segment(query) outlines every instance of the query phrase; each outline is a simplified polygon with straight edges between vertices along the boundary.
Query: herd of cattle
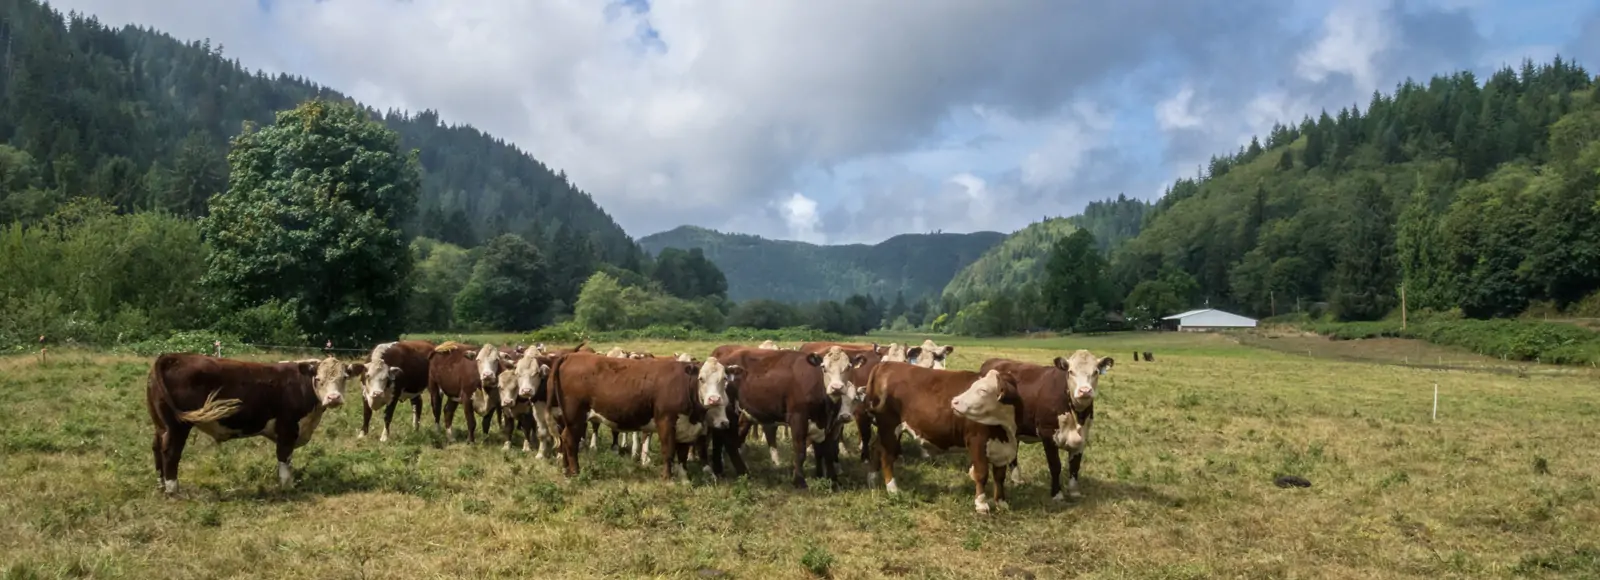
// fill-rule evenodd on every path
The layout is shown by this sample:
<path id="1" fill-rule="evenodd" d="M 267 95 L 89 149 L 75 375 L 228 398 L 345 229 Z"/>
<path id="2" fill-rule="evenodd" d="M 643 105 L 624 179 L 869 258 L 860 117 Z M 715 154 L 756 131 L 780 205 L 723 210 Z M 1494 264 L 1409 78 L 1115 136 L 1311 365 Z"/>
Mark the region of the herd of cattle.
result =
<path id="1" fill-rule="evenodd" d="M 550 452 L 562 461 L 566 475 L 578 474 L 581 446 L 598 447 L 600 426 L 611 428 L 611 447 L 648 466 L 650 437 L 658 439 L 665 477 L 687 478 L 686 463 L 692 458 L 719 477 L 726 457 L 736 475 L 747 473 L 740 449 L 755 426 L 763 431 L 773 464 L 782 465 L 777 427 L 786 426 L 792 440 L 792 484 L 803 489 L 807 448 L 814 454 L 816 475 L 837 482 L 841 434 L 852 421 L 860 433 L 860 461 L 874 462 L 888 492 L 898 492 L 894 472 L 906 434 L 922 452 L 966 449 L 979 513 L 991 510 L 987 490 L 992 471 L 995 504 L 1004 507 L 1007 471 L 1016 480 L 1018 442 L 1042 442 L 1051 474 L 1051 494 L 1055 500 L 1077 495 L 1079 469 L 1088 440 L 1099 376 L 1114 364 L 1083 349 L 1044 365 L 999 358 L 986 360 L 977 372 L 944 369 L 944 361 L 955 348 L 927 341 L 916 347 L 813 342 L 783 349 L 770 340 L 757 347 L 725 344 L 701 361 L 686 353 L 665 357 L 616 349 L 601 355 L 583 343 L 571 349 L 515 348 L 408 340 L 377 345 L 364 363 L 348 364 L 334 357 L 268 364 L 189 354 L 164 354 L 156 358 L 149 373 L 147 407 L 156 428 L 153 449 L 160 485 L 168 495 L 176 491 L 179 460 L 193 427 L 220 441 L 261 435 L 276 443 L 280 484 L 292 486 L 291 454 L 310 439 L 327 409 L 342 406 L 345 381 L 360 378 L 363 402 L 361 439 L 368 435 L 375 410 L 383 412 L 379 442 L 386 442 L 395 410 L 402 401 L 411 401 L 414 428 L 421 427 L 422 395 L 428 393 L 435 423 L 451 442 L 456 409 L 464 411 L 469 443 L 499 418 L 509 448 L 515 440 L 541 460 Z M 1060 449 L 1069 452 L 1068 482 L 1062 494 Z"/>

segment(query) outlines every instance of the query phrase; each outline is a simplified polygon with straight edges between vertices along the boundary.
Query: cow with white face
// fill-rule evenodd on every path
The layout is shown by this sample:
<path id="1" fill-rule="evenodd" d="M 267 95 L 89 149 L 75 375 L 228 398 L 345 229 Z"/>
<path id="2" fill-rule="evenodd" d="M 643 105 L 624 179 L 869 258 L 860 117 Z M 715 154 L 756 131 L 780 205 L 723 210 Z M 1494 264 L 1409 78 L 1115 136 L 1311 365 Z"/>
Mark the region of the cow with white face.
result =
<path id="1" fill-rule="evenodd" d="M 975 507 L 979 513 L 988 513 L 991 508 L 986 487 L 992 470 L 994 481 L 994 503 L 1004 509 L 1006 466 L 1015 459 L 1017 451 L 1016 424 L 1017 407 L 1024 404 L 1018 395 L 1014 377 L 1001 371 L 991 370 L 982 374 L 965 371 L 948 371 L 928 369 L 909 364 L 889 362 L 877 365 L 872 372 L 867 387 L 867 404 L 878 429 L 884 433 L 903 425 L 920 445 L 938 452 L 965 447 L 970 461 L 969 474 L 976 487 Z M 893 467 L 901 452 L 899 437 L 879 437 L 874 450 L 888 492 L 898 493 Z"/>
<path id="2" fill-rule="evenodd" d="M 674 356 L 675 360 L 679 362 L 695 362 L 695 358 L 689 353 L 676 353 Z"/>
<path id="3" fill-rule="evenodd" d="M 388 442 L 389 429 L 398 402 L 410 400 L 414 412 L 413 428 L 420 427 L 422 408 L 421 395 L 427 390 L 429 362 L 428 356 L 436 345 L 427 341 L 413 340 L 379 344 L 371 351 L 368 362 L 351 366 L 353 370 L 362 375 L 363 420 L 358 438 L 366 438 L 374 410 L 383 409 L 383 429 L 379 442 Z"/>
<path id="4" fill-rule="evenodd" d="M 1017 378 L 1021 397 L 1025 403 L 1018 429 L 1020 441 L 1042 443 L 1051 475 L 1051 496 L 1056 500 L 1080 496 L 1078 482 L 1083 456 L 1089 442 L 1099 378 L 1112 368 L 1114 361 L 1111 357 L 1098 357 L 1086 350 L 1077 350 L 1068 357 L 1058 357 L 1048 366 L 1007 359 L 989 359 L 980 370 L 997 370 L 1009 373 Z M 1061 486 L 1059 450 L 1065 450 L 1069 455 L 1069 473 L 1065 494 Z M 1014 460 L 1011 467 L 1013 478 L 1021 471 Z"/>
<path id="5" fill-rule="evenodd" d="M 947 358 L 954 350 L 955 346 L 938 346 L 930 339 L 925 339 L 920 347 L 913 347 L 907 350 L 907 356 L 910 362 L 920 367 L 941 370 L 946 369 L 945 362 Z"/>
<path id="6" fill-rule="evenodd" d="M 764 340 L 758 347 L 759 349 L 768 350 L 775 350 L 780 349 L 778 345 L 775 341 L 771 340 Z"/>
<path id="7" fill-rule="evenodd" d="M 530 451 L 536 428 L 540 446 L 536 458 L 542 459 L 547 446 L 546 440 L 549 436 L 548 427 L 548 410 L 543 396 L 536 400 L 536 395 L 544 395 L 538 391 L 549 371 L 548 365 L 541 362 L 537 356 L 525 356 L 514 367 L 503 371 L 498 378 L 500 406 L 507 440 L 504 448 L 509 450 L 515 429 L 522 431 L 523 452 Z"/>

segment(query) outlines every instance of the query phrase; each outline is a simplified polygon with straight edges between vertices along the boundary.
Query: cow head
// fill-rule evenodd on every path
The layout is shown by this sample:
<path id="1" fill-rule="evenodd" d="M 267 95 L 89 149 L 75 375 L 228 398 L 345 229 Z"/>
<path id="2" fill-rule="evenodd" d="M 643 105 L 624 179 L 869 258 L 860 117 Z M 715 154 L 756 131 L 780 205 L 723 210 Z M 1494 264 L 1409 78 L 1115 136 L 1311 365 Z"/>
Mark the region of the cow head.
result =
<path id="1" fill-rule="evenodd" d="M 504 366 L 504 360 L 499 349 L 490 344 L 486 344 L 481 347 L 474 359 L 476 363 L 481 386 L 486 389 L 495 388 L 498 383 L 498 377 Z"/>
<path id="2" fill-rule="evenodd" d="M 675 359 L 679 362 L 695 362 L 694 357 L 689 353 L 675 353 Z"/>
<path id="3" fill-rule="evenodd" d="M 771 340 L 766 340 L 760 344 L 758 348 L 765 350 L 776 350 L 780 348 L 775 341 Z"/>
<path id="4" fill-rule="evenodd" d="M 851 355 L 839 346 L 832 346 L 822 355 L 810 354 L 807 361 L 821 367 L 826 394 L 831 398 L 841 403 L 840 412 L 843 419 L 853 414 L 854 406 L 864 400 L 864 389 L 860 388 L 850 380 L 851 371 L 866 363 L 866 356 L 862 354 Z"/>
<path id="5" fill-rule="evenodd" d="M 1097 394 L 1098 377 L 1112 368 L 1115 360 L 1110 357 L 1098 358 L 1088 351 L 1079 349 L 1069 357 L 1057 357 L 1054 361 L 1054 365 L 1067 374 L 1067 388 L 1075 406 L 1081 408 L 1093 402 Z"/>
<path id="6" fill-rule="evenodd" d="M 743 376 L 745 370 L 737 365 L 724 365 L 714 358 L 709 358 L 702 364 L 688 363 L 684 365 L 686 374 L 697 377 L 697 394 L 700 404 L 707 408 L 707 419 L 712 428 L 720 429 L 728 427 L 727 405 L 730 401 L 729 391 L 735 381 Z"/>
<path id="7" fill-rule="evenodd" d="M 386 406 L 397 393 L 396 383 L 402 373 L 402 368 L 388 365 L 384 359 L 385 353 L 397 343 L 385 343 L 379 345 L 372 351 L 368 363 L 360 366 L 363 372 L 363 397 L 369 408 L 376 409 Z"/>
<path id="8" fill-rule="evenodd" d="M 908 356 L 913 364 L 925 368 L 940 370 L 945 370 L 945 360 L 954 350 L 954 345 L 938 346 L 930 339 L 926 339 L 920 347 L 914 347 L 915 355 L 908 351 Z"/>
<path id="9" fill-rule="evenodd" d="M 605 356 L 615 358 L 628 358 L 629 353 L 619 347 L 613 347 L 605 353 Z"/>
<path id="10" fill-rule="evenodd" d="M 992 368 L 987 374 L 983 375 L 966 390 L 951 400 L 952 408 L 956 414 L 970 420 L 987 425 L 1006 425 L 1015 423 L 1015 405 L 1021 402 L 1014 376 Z"/>
<path id="11" fill-rule="evenodd" d="M 502 389 L 502 398 L 508 397 L 507 393 L 515 393 L 509 396 L 513 399 L 531 397 L 536 394 L 538 386 L 543 383 L 550 371 L 550 366 L 535 356 L 528 356 L 518 361 L 516 368 L 515 389 L 508 388 Z"/>
<path id="12" fill-rule="evenodd" d="M 357 374 L 352 368 L 335 358 L 330 356 L 320 361 L 296 363 L 301 373 L 313 377 L 313 390 L 322 406 L 328 408 L 337 408 L 343 404 L 343 391 L 346 380 Z"/>
<path id="13" fill-rule="evenodd" d="M 883 357 L 882 360 L 888 362 L 906 362 L 916 355 L 910 353 L 906 347 L 897 343 L 891 343 Z M 914 347 L 910 350 L 915 350 L 920 351 L 920 349 Z"/>

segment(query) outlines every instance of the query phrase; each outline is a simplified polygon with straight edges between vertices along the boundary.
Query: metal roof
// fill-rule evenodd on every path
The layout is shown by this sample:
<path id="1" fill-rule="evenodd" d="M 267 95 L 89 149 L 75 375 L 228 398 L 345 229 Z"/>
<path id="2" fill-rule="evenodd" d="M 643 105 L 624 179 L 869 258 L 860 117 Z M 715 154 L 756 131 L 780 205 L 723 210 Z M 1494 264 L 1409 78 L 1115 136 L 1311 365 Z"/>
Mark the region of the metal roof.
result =
<path id="1" fill-rule="evenodd" d="M 1204 308 L 1206 309 L 1197 309 L 1165 317 L 1162 318 L 1165 320 L 1180 319 L 1200 313 L 1210 311 L 1214 309 Z"/>

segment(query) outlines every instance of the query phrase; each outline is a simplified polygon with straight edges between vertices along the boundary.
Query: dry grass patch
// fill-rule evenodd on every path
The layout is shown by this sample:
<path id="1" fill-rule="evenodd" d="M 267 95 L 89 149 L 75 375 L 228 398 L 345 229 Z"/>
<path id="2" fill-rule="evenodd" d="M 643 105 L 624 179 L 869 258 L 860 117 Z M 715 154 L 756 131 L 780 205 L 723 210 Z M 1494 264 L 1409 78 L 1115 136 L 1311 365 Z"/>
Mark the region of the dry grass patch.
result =
<path id="1" fill-rule="evenodd" d="M 178 500 L 159 497 L 142 397 L 148 359 L 62 353 L 45 366 L 24 356 L 0 359 L 0 503 L 0 563 L 5 577 L 354 578 L 402 577 L 929 578 L 1195 578 L 1228 577 L 1367 578 L 1592 577 L 1600 573 L 1599 449 L 1591 442 L 1600 424 L 1600 395 L 1593 381 L 1578 377 L 1445 372 L 1314 359 L 1240 347 L 1221 337 L 1171 335 L 1080 340 L 959 342 L 951 366 L 972 369 L 992 355 L 1044 362 L 1068 348 L 1087 346 L 1119 360 L 1103 381 L 1080 501 L 1056 504 L 1045 495 L 1048 473 L 1039 447 L 1023 446 L 1024 485 L 1014 488 L 1010 511 L 977 517 L 961 456 L 905 460 L 899 497 L 864 487 L 864 469 L 848 451 L 844 489 L 795 492 L 758 443 L 747 447 L 750 479 L 714 482 L 699 472 L 690 486 L 660 480 L 659 463 L 645 469 L 612 454 L 585 452 L 584 474 L 568 481 L 553 462 L 501 450 L 497 428 L 476 446 L 444 444 L 427 414 L 419 431 L 398 415 L 391 443 L 355 439 L 361 410 L 348 406 L 329 416 L 311 444 L 297 451 L 298 489 L 278 491 L 269 442 L 249 439 L 218 446 L 198 434 L 185 453 Z M 715 344 L 647 342 L 620 346 L 663 354 L 687 350 L 703 357 Z M 1313 487 L 1281 489 L 1271 483 L 1278 474 L 1303 475 Z M 1433 383 L 1440 383 L 1439 421 L 1429 421 Z M 1154 363 L 1130 361 L 1134 349 L 1158 352 Z"/>

